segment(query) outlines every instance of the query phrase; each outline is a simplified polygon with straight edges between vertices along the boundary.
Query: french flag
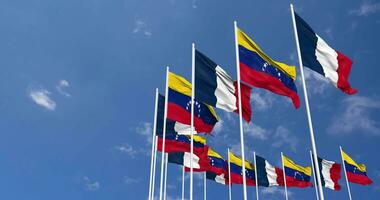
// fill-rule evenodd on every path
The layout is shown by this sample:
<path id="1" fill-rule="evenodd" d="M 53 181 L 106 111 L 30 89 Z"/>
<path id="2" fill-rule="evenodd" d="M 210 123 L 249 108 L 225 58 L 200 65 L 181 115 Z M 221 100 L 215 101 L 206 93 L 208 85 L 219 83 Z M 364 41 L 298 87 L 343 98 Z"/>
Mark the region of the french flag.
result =
<path id="1" fill-rule="evenodd" d="M 283 173 L 281 169 L 272 165 L 265 159 L 261 157 L 256 155 L 256 161 L 257 175 L 258 185 L 261 186 L 267 187 L 276 186 L 283 186 L 284 184 Z"/>
<path id="2" fill-rule="evenodd" d="M 318 162 L 319 166 L 318 167 L 322 176 L 321 180 L 322 182 L 322 186 L 334 190 L 340 190 L 341 188 L 341 186 L 339 184 L 339 180 L 341 177 L 341 164 L 335 163 L 336 162 L 326 160 L 318 157 Z"/>
<path id="3" fill-rule="evenodd" d="M 238 91 L 237 82 L 233 80 L 229 74 L 222 68 L 217 64 L 209 58 L 197 50 L 195 52 L 195 98 L 201 102 L 203 102 L 214 107 L 222 109 L 228 112 L 234 112 L 238 113 Z M 251 113 L 250 98 L 251 88 L 241 83 L 242 111 L 243 118 L 248 122 L 252 121 L 251 120 Z"/>
<path id="4" fill-rule="evenodd" d="M 340 52 L 330 47 L 320 36 L 316 34 L 310 26 L 300 17 L 295 13 L 295 15 L 297 30 L 302 57 L 303 65 L 309 68 L 325 77 L 329 80 L 338 88 L 344 92 L 351 95 L 357 93 L 357 90 L 351 87 L 348 81 L 351 69 L 352 63 L 351 59 Z"/>

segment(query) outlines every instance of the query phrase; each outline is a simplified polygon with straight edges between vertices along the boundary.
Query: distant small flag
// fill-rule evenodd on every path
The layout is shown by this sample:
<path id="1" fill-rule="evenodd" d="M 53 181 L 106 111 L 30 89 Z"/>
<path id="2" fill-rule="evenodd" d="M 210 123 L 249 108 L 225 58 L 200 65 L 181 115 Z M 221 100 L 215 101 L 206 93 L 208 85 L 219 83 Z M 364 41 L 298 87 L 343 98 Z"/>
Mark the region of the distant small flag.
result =
<path id="1" fill-rule="evenodd" d="M 257 155 L 256 156 L 257 178 L 259 187 L 260 186 L 268 187 L 275 186 L 283 186 L 284 184 L 282 173 L 283 173 L 281 169 L 277 167 L 272 166 L 267 160 Z"/>
<path id="2" fill-rule="evenodd" d="M 168 101 L 168 118 L 174 121 L 181 122 L 179 123 L 190 125 L 191 119 L 191 84 L 187 80 L 180 76 L 170 72 L 169 75 Z M 212 107 L 201 102 L 195 101 L 194 116 L 194 125 L 196 132 L 200 133 L 201 132 L 210 133 L 215 125 L 218 121 L 218 117 Z"/>
<path id="3" fill-rule="evenodd" d="M 318 165 L 319 163 L 318 169 L 320 170 L 322 186 L 334 190 L 340 190 L 341 188 L 340 184 L 339 186 L 339 181 L 341 177 L 341 164 L 331 161 L 326 160 L 318 157 Z"/>
<path id="4" fill-rule="evenodd" d="M 168 156 L 168 162 L 171 163 L 181 165 L 190 168 L 191 166 L 191 153 L 189 152 L 178 152 L 174 153 L 169 153 Z M 207 155 L 206 151 L 202 151 L 204 152 L 194 152 L 193 157 L 193 169 L 197 169 L 199 170 L 205 167 L 206 166 L 208 166 Z"/>
<path id="5" fill-rule="evenodd" d="M 238 105 L 237 86 L 234 81 L 231 77 L 226 71 L 213 61 L 209 58 L 200 52 L 196 50 L 195 53 L 195 98 L 198 100 L 214 107 L 222 109 L 228 112 L 238 112 Z M 242 100 L 243 116 L 246 121 L 250 123 L 251 117 L 250 94 L 251 91 L 249 87 L 248 90 L 242 90 Z M 248 99 L 244 99 L 243 97 L 248 97 Z"/>
<path id="6" fill-rule="evenodd" d="M 242 159 L 236 156 L 235 156 L 231 151 L 229 156 L 230 158 L 230 169 L 231 175 L 230 173 L 231 180 L 231 184 L 243 184 L 243 181 Z M 255 178 L 254 165 L 247 161 L 245 161 L 245 166 L 246 172 L 245 170 L 246 178 L 246 184 L 248 185 L 255 186 Z"/>
<path id="7" fill-rule="evenodd" d="M 295 163 L 287 157 L 283 155 L 284 169 L 285 169 L 286 183 L 287 187 L 300 187 L 302 188 L 312 186 L 311 181 L 310 183 L 311 171 L 311 167 L 304 167 L 299 165 Z"/>
<path id="8" fill-rule="evenodd" d="M 366 166 L 363 164 L 358 164 L 347 154 L 343 151 L 342 150 L 342 155 L 344 162 L 347 174 L 347 177 L 349 182 L 356 183 L 362 185 L 369 185 L 373 183 L 373 181 L 367 176 L 366 171 Z"/>
<path id="9" fill-rule="evenodd" d="M 351 87 L 348 81 L 349 75 L 351 70 L 352 62 L 349 58 L 340 52 L 332 48 L 318 35 L 312 29 L 301 17 L 294 13 L 295 15 L 297 30 L 301 52 L 303 65 L 309 68 L 325 77 L 333 83 L 335 87 L 339 88 L 344 92 L 348 94 L 353 94 L 357 93 L 357 90 Z"/>
<path id="10" fill-rule="evenodd" d="M 217 153 L 212 149 L 210 147 L 208 148 L 207 157 L 209 162 L 209 166 L 207 170 L 209 172 L 210 172 L 214 173 L 218 175 L 225 173 L 226 173 L 227 169 L 227 164 L 225 160 Z M 186 169 L 186 171 L 189 171 L 189 169 Z M 198 170 L 193 170 L 196 171 Z"/>
<path id="11" fill-rule="evenodd" d="M 224 176 L 226 176 L 225 173 L 219 175 L 212 172 L 206 172 L 206 178 L 208 179 L 224 185 L 228 185 L 228 179 L 226 178 L 229 178 Z"/>
<path id="12" fill-rule="evenodd" d="M 266 89 L 274 93 L 285 96 L 291 98 L 293 103 L 296 108 L 299 108 L 300 104 L 300 101 L 297 93 L 297 89 L 295 84 L 296 74 L 296 70 L 294 66 L 290 66 L 283 63 L 272 60 L 269 56 L 264 53 L 259 46 L 242 31 L 239 29 L 237 30 L 238 40 L 239 56 L 240 68 L 240 72 L 241 80 L 253 86 L 260 88 Z"/>
<path id="13" fill-rule="evenodd" d="M 165 138 L 165 152 L 167 153 L 180 152 L 190 152 L 191 144 L 191 140 L 189 136 L 181 135 L 168 134 Z M 194 143 L 193 141 L 194 152 L 202 152 L 206 151 L 206 157 L 207 155 L 207 149 L 205 143 L 206 142 L 205 138 L 200 136 L 194 135 Z M 161 136 L 159 136 L 158 139 L 158 143 L 157 147 L 158 151 L 162 152 L 162 146 L 163 140 Z"/>

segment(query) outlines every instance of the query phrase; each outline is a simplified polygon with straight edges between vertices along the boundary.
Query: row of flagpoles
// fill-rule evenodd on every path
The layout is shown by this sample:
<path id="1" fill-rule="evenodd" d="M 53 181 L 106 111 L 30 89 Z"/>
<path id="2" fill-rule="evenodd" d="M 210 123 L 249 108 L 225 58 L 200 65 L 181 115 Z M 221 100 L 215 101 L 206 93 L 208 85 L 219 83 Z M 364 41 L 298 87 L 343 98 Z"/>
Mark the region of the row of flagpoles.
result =
<path id="1" fill-rule="evenodd" d="M 313 70 L 320 73 L 335 84 L 340 89 L 344 92 L 350 94 L 356 93 L 355 89 L 351 88 L 348 82 L 348 77 L 352 63 L 349 59 L 339 52 L 334 50 L 330 47 L 316 34 L 312 30 L 294 11 L 293 5 L 290 5 L 295 39 L 300 70 L 307 118 L 311 143 L 311 157 L 312 163 L 318 163 L 318 156 L 313 129 L 313 125 L 309 105 L 307 89 L 304 76 L 304 60 L 309 68 L 311 63 L 315 63 L 321 69 L 310 68 Z M 238 107 L 236 108 L 221 108 L 225 110 L 238 112 L 239 116 L 239 121 L 241 157 L 241 167 L 243 191 L 243 199 L 247 200 L 246 160 L 245 158 L 244 141 L 243 118 L 246 120 L 245 110 L 242 92 L 243 87 L 241 73 L 242 63 L 241 59 L 246 59 L 247 55 L 241 58 L 241 54 L 240 49 L 246 47 L 248 54 L 252 52 L 264 61 L 262 71 L 275 77 L 276 84 L 282 84 L 280 89 L 268 89 L 275 93 L 286 96 L 291 98 L 296 108 L 300 106 L 294 83 L 295 77 L 295 70 L 285 64 L 275 61 L 270 58 L 246 35 L 237 26 L 237 21 L 234 22 L 235 44 L 235 52 L 237 76 L 237 86 L 232 94 L 237 93 L 233 99 Z M 193 200 L 193 181 L 194 165 L 193 161 L 194 151 L 194 133 L 203 132 L 197 130 L 195 119 L 195 109 L 197 109 L 197 115 L 200 115 L 200 108 L 202 103 L 211 104 L 208 102 L 198 102 L 194 100 L 200 96 L 195 97 L 197 85 L 196 84 L 196 57 L 199 53 L 195 48 L 195 44 L 192 44 L 192 61 L 191 92 L 185 93 L 190 99 L 190 123 L 186 122 L 189 126 L 186 132 L 190 132 L 190 170 L 189 199 Z M 160 179 L 159 200 L 166 199 L 166 191 L 167 171 L 168 155 L 165 150 L 167 130 L 169 88 L 169 81 L 170 77 L 169 66 L 166 70 L 165 97 L 162 130 L 162 134 Z M 152 143 L 152 152 L 150 173 L 149 198 L 153 200 L 155 192 L 156 154 L 158 147 L 157 120 L 159 92 L 156 88 L 156 97 Z M 320 170 L 313 170 L 317 198 L 321 200 L 324 200 L 321 175 Z M 316 53 L 315 60 L 305 59 L 302 54 L 306 48 L 312 48 L 317 48 L 313 50 L 318 52 L 318 48 L 323 48 L 329 53 L 320 55 Z M 311 35 L 316 38 L 317 44 L 313 45 L 305 44 L 304 35 L 298 35 L 301 32 L 309 37 Z M 249 75 L 244 74 L 244 82 L 257 87 L 265 88 L 265 86 L 261 85 L 254 81 L 249 80 Z M 286 198 L 288 198 L 287 191 L 287 184 L 284 165 L 282 167 L 283 173 Z M 184 199 L 184 183 L 185 169 L 184 164 L 182 175 L 182 199 Z M 345 166 L 343 163 L 350 200 L 351 196 L 349 188 Z M 256 155 L 254 157 L 255 177 L 257 180 L 256 159 Z M 258 200 L 258 182 L 256 179 L 256 197 Z M 277 72 L 267 71 L 267 66 L 272 67 Z M 223 69 L 216 65 L 217 71 L 225 73 Z M 229 184 L 229 197 L 231 200 L 231 184 Z M 231 174 L 228 172 L 228 180 L 231 181 Z M 332 66 L 328 65 L 336 61 L 336 65 Z M 204 183 L 204 192 L 206 192 L 206 182 Z M 179 77 L 178 81 L 187 82 Z M 332 62 L 323 63 L 326 59 Z M 230 161 L 230 153 L 228 153 L 228 161 Z M 230 171 L 230 162 L 228 162 L 228 168 Z M 284 158 L 282 154 L 282 163 L 284 163 Z M 206 171 L 204 175 L 204 180 L 206 180 Z M 211 106 L 218 107 L 217 103 Z M 244 40 L 240 43 L 240 37 Z M 285 75 L 285 81 L 281 80 Z M 204 197 L 206 200 L 206 193 L 204 193 Z M 208 62 L 214 63 L 210 59 Z M 330 70 L 335 70 L 332 74 Z M 341 63 L 342 59 L 346 62 Z M 336 75 L 331 77 L 334 72 Z M 228 80 L 229 76 L 225 74 Z"/>

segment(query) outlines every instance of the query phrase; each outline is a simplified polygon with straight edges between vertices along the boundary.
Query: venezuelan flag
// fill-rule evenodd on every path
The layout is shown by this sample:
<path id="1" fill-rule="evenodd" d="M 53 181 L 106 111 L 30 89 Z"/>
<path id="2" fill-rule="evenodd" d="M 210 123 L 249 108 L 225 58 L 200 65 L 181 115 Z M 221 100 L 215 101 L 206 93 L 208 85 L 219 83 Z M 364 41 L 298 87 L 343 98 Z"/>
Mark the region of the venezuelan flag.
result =
<path id="1" fill-rule="evenodd" d="M 304 167 L 296 164 L 286 156 L 283 156 L 283 161 L 285 172 L 286 179 L 286 183 L 288 187 L 302 187 L 300 188 L 308 187 L 312 185 L 310 181 L 311 173 L 311 167 Z"/>
<path id="2" fill-rule="evenodd" d="M 199 169 L 195 169 L 193 170 L 197 172 L 204 171 L 211 172 L 214 174 L 220 175 L 224 173 L 225 174 L 226 174 L 227 168 L 227 164 L 225 160 L 217 153 L 212 149 L 209 146 L 208 148 L 207 157 L 208 161 L 208 165 L 206 170 L 203 170 L 206 168 Z M 189 169 L 186 169 L 186 171 L 189 171 Z"/>
<path id="3" fill-rule="evenodd" d="M 349 156 L 343 151 L 342 152 L 342 156 L 344 161 L 345 167 L 346 168 L 347 178 L 349 182 L 356 183 L 362 185 L 369 185 L 373 183 L 371 179 L 367 176 L 366 171 L 366 166 L 363 164 L 358 164 Z"/>
<path id="4" fill-rule="evenodd" d="M 165 136 L 165 152 L 167 153 L 182 152 L 190 152 L 191 145 L 191 141 L 190 136 L 183 135 L 169 134 Z M 193 145 L 194 149 L 194 152 L 201 152 L 205 151 L 206 144 L 206 140 L 205 138 L 200 136 L 194 135 L 194 141 Z M 157 149 L 162 152 L 162 146 L 163 140 L 161 136 L 159 136 L 158 139 Z"/>
<path id="5" fill-rule="evenodd" d="M 240 157 L 235 156 L 231 151 L 229 157 L 230 158 L 229 163 L 230 161 L 231 182 L 231 184 L 243 184 L 242 167 L 242 161 Z M 255 178 L 254 165 L 247 161 L 245 161 L 245 166 L 246 170 L 245 175 L 246 173 L 246 184 L 248 185 L 255 186 Z"/>
<path id="6" fill-rule="evenodd" d="M 253 86 L 269 90 L 275 93 L 280 95 L 287 96 L 292 99 L 293 103 L 296 108 L 299 108 L 300 104 L 300 101 L 297 93 L 297 89 L 295 84 L 296 74 L 296 70 L 294 66 L 290 66 L 283 63 L 272 60 L 269 56 L 264 53 L 259 46 L 242 31 L 239 29 L 237 29 L 238 44 L 239 52 L 240 72 L 241 80 Z"/>
<path id="7" fill-rule="evenodd" d="M 180 76 L 170 72 L 169 75 L 168 101 L 168 119 L 180 122 L 180 123 L 190 125 L 191 121 L 191 92 L 192 86 L 187 80 Z M 194 116 L 194 126 L 197 133 L 201 132 L 210 133 L 215 125 L 218 121 L 218 117 L 216 114 L 214 109 L 210 106 L 201 102 L 195 101 Z"/>

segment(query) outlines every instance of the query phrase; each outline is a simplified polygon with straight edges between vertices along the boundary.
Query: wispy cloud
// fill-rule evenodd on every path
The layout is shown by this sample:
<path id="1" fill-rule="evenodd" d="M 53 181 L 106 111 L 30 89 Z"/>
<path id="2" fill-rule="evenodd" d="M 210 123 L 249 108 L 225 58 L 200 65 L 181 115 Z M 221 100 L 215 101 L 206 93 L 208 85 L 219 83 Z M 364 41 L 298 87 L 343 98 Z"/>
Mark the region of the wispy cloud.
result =
<path id="1" fill-rule="evenodd" d="M 51 93 L 47 90 L 42 88 L 38 89 L 30 89 L 29 94 L 29 96 L 36 104 L 45 108 L 48 110 L 53 111 L 56 109 L 56 105 L 55 101 L 52 100 L 50 96 Z"/>
<path id="2" fill-rule="evenodd" d="M 122 144 L 124 145 L 115 146 L 114 148 L 119 151 L 119 152 L 127 155 L 132 158 L 136 158 L 135 157 L 138 152 L 138 151 L 133 148 L 134 147 L 128 144 Z"/>
<path id="3" fill-rule="evenodd" d="M 244 131 L 247 135 L 256 139 L 265 140 L 267 139 L 270 134 L 271 133 L 267 130 L 253 123 L 248 123 L 250 124 L 245 123 L 244 126 Z"/>
<path id="4" fill-rule="evenodd" d="M 125 177 L 124 178 L 124 182 L 127 184 L 135 184 L 140 183 L 142 179 L 140 178 Z"/>
<path id="5" fill-rule="evenodd" d="M 89 177 L 85 176 L 84 175 L 83 180 L 85 185 L 85 189 L 89 191 L 96 191 L 100 189 L 100 183 L 97 181 L 92 181 Z"/>
<path id="6" fill-rule="evenodd" d="M 192 8 L 195 9 L 198 7 L 197 4 L 197 0 L 192 0 Z"/>
<path id="7" fill-rule="evenodd" d="M 144 136 L 150 145 L 152 142 L 152 136 L 153 132 L 152 128 L 152 124 L 148 122 L 142 122 L 136 127 L 135 131 L 137 131 L 135 132 L 143 136 L 143 138 Z"/>
<path id="8" fill-rule="evenodd" d="M 150 38 L 152 35 L 152 33 L 150 29 L 145 21 L 141 19 L 136 19 L 135 21 L 135 25 L 133 31 L 134 34 L 142 34 L 147 37 Z"/>
<path id="9" fill-rule="evenodd" d="M 350 133 L 356 130 L 360 130 L 360 133 L 365 133 L 375 135 L 380 135 L 380 126 L 379 122 L 371 117 L 371 113 L 375 111 L 380 109 L 380 101 L 368 97 L 360 96 L 350 96 L 343 100 L 343 105 L 342 107 L 336 116 L 334 116 L 331 124 L 328 129 L 328 133 L 337 135 Z"/>
<path id="10" fill-rule="evenodd" d="M 63 90 L 65 90 L 65 89 L 70 87 L 70 85 L 68 81 L 66 80 L 60 80 L 57 86 L 56 87 L 57 91 L 62 95 L 68 97 L 72 96 L 71 95 Z"/>
<path id="11" fill-rule="evenodd" d="M 304 69 L 305 80 L 306 78 L 307 82 L 308 83 L 306 83 L 308 91 L 309 91 L 314 94 L 321 94 L 325 93 L 325 92 L 328 87 L 332 87 L 332 85 L 329 81 L 328 79 L 317 73 L 313 71 L 306 67 Z M 300 83 L 301 84 L 301 78 L 298 79 Z"/>
<path id="12" fill-rule="evenodd" d="M 259 111 L 264 111 L 271 107 L 273 104 L 275 100 L 275 98 L 273 94 L 267 91 L 261 90 L 255 90 L 252 94 L 251 102 L 253 105 L 253 109 Z"/>
<path id="13" fill-rule="evenodd" d="M 349 11 L 349 14 L 360 16 L 367 16 L 373 14 L 374 14 L 380 11 L 380 3 L 376 2 L 377 3 L 373 3 L 370 1 L 364 1 L 360 4 L 359 8 L 353 9 Z"/>
<path id="14" fill-rule="evenodd" d="M 278 194 L 284 196 L 285 194 L 285 192 L 283 188 L 275 187 L 266 187 L 261 190 L 261 193 L 264 195 L 274 195 Z M 288 190 L 288 196 L 292 196 L 293 194 L 292 192 Z"/>
<path id="15" fill-rule="evenodd" d="M 272 144 L 273 147 L 280 147 L 285 146 L 285 145 L 290 147 L 292 151 L 296 152 L 296 149 L 299 141 L 298 141 L 297 137 L 290 133 L 289 129 L 288 129 L 282 126 L 278 126 L 276 130 L 273 137 L 273 141 L 274 141 Z"/>

